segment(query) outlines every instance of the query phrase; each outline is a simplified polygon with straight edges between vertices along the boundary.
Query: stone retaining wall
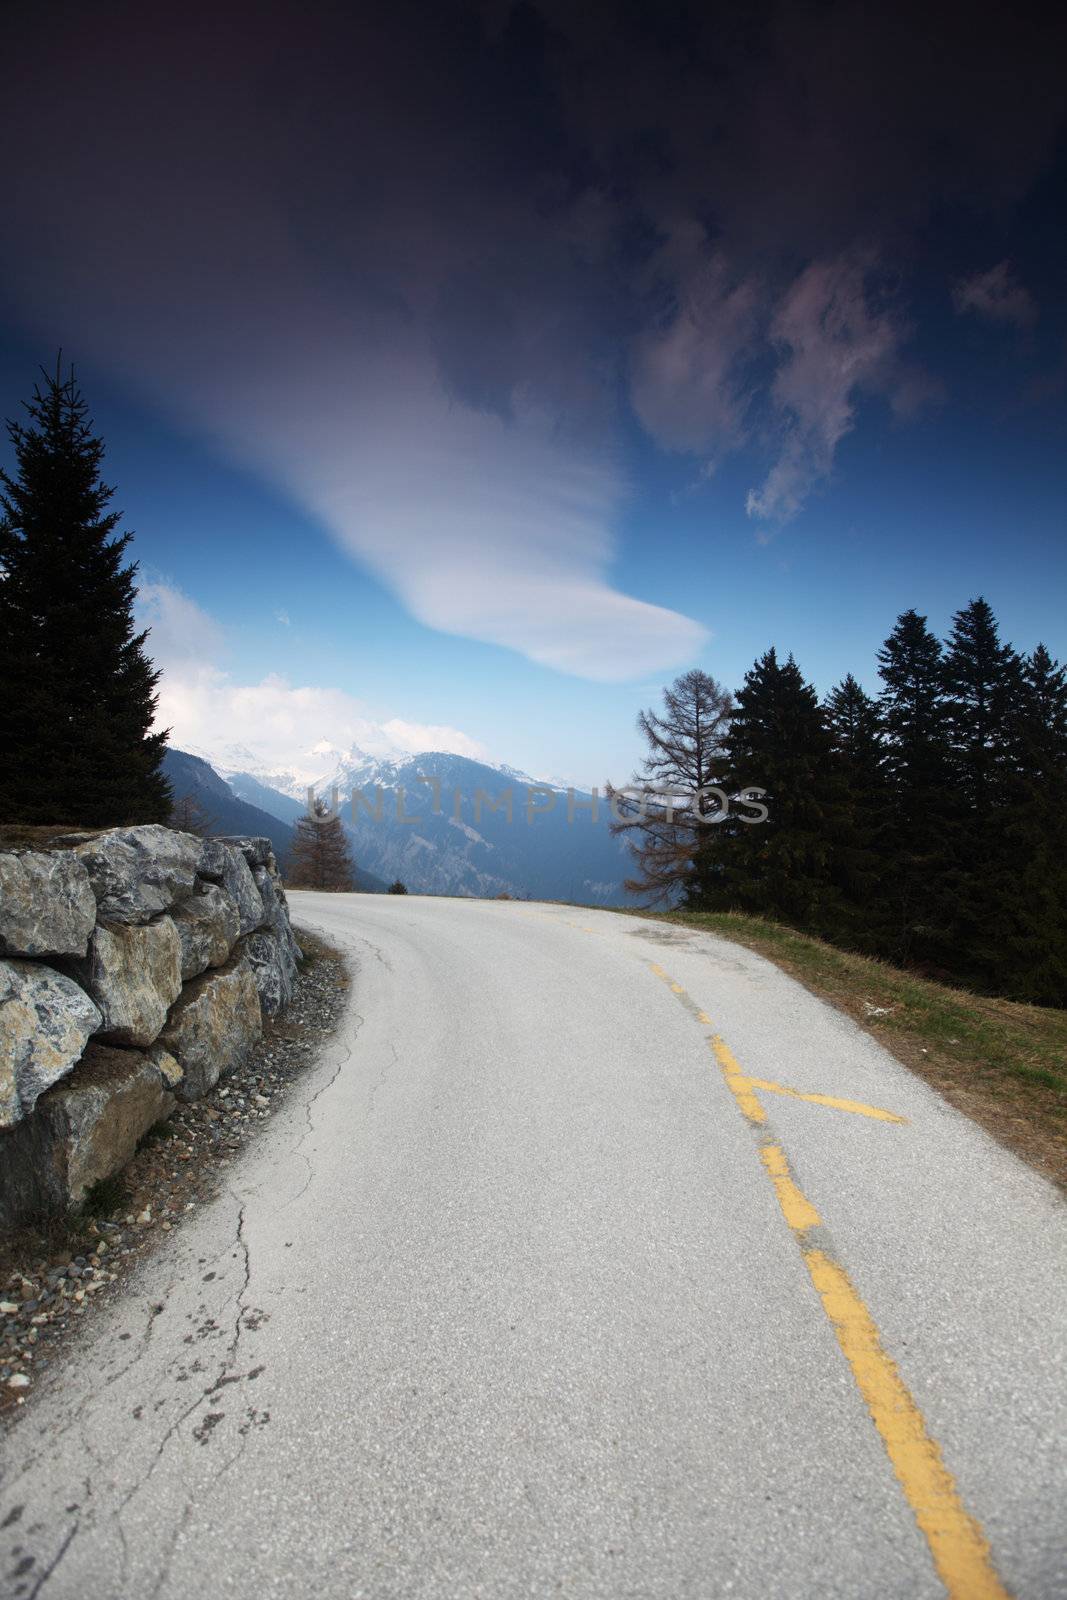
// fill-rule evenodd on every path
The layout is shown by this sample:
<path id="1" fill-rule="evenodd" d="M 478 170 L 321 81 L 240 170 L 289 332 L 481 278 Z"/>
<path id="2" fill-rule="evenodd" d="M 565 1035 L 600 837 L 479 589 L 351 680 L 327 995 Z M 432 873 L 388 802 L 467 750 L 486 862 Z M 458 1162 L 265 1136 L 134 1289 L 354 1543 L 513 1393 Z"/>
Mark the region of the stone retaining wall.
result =
<path id="1" fill-rule="evenodd" d="M 144 1133 L 183 1100 L 197 1099 L 245 1058 L 260 1036 L 263 1020 L 289 1004 L 300 955 L 290 925 L 285 893 L 267 838 L 207 839 L 154 825 L 51 839 L 47 849 L 0 851 L 0 1226 L 80 1204 L 91 1186 L 124 1166 Z"/>

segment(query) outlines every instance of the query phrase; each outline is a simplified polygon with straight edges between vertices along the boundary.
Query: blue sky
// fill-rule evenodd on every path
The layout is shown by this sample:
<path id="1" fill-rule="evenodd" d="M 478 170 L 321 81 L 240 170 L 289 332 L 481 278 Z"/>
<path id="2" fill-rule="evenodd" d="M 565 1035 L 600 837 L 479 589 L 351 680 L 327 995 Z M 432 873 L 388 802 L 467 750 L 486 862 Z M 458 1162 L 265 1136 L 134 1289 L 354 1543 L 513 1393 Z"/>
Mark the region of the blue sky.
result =
<path id="1" fill-rule="evenodd" d="M 103 6 L 93 62 L 70 50 L 60 114 L 94 127 L 89 156 L 47 136 L 14 187 L 8 216 L 33 249 L 3 272 L 0 407 L 10 417 L 59 343 L 78 368 L 135 543 L 175 742 L 213 751 L 245 743 L 282 765 L 321 739 L 459 749 L 588 784 L 626 778 L 640 754 L 633 718 L 677 671 L 698 663 L 730 687 L 769 644 L 791 651 L 822 692 L 850 670 L 875 688 L 875 652 L 900 610 L 915 605 L 943 632 L 956 608 L 984 592 L 1015 645 L 1067 655 L 1065 501 L 1067 335 L 1062 294 L 1063 145 L 1040 30 L 1015 30 L 1026 94 L 991 94 L 981 71 L 1006 48 L 992 32 L 953 78 L 917 78 L 897 153 L 889 155 L 865 106 L 824 78 L 824 38 L 794 38 L 788 10 L 766 7 L 757 80 L 750 53 L 678 31 L 652 62 L 637 36 L 573 99 L 573 65 L 598 45 L 597 8 L 570 24 L 551 6 L 454 7 L 466 29 L 435 40 L 441 70 L 422 80 L 405 52 L 404 32 L 383 22 L 348 81 L 334 14 L 300 13 L 311 47 L 268 112 L 260 90 L 281 72 L 276 32 L 298 13 L 259 7 L 250 51 L 235 18 L 205 69 L 196 7 L 159 42 L 133 8 Z M 817 126 L 782 122 L 775 166 L 746 108 L 763 93 L 778 107 L 776 52 L 831 106 Z M 707 130 L 691 61 L 702 50 L 737 91 Z M 884 52 L 846 4 L 825 24 L 858 68 Z M 161 117 L 131 142 L 126 119 L 160 101 Z M 25 21 L 24 52 L 44 51 L 46 37 Z M 616 92 L 633 72 L 646 101 Z"/>

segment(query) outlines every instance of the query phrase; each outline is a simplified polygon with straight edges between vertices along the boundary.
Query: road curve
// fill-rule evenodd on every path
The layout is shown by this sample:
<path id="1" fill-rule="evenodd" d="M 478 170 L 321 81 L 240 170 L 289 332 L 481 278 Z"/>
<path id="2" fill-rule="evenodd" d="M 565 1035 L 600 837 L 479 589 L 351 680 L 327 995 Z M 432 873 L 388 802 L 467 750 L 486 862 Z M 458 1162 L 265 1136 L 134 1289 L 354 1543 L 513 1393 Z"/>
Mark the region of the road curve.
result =
<path id="1" fill-rule="evenodd" d="M 671 925 L 558 906 L 429 898 L 293 894 L 294 917 L 343 947 L 356 968 L 350 1013 L 324 1058 L 229 1173 L 229 1191 L 180 1229 L 35 1396 L 5 1441 L 0 1497 L 0 1592 L 85 1597 L 279 1596 L 651 1600 L 691 1597 L 1050 1600 L 1067 1593 L 1065 1423 L 1067 1220 L 1056 1193 L 900 1066 L 855 1026 L 744 948 Z"/>

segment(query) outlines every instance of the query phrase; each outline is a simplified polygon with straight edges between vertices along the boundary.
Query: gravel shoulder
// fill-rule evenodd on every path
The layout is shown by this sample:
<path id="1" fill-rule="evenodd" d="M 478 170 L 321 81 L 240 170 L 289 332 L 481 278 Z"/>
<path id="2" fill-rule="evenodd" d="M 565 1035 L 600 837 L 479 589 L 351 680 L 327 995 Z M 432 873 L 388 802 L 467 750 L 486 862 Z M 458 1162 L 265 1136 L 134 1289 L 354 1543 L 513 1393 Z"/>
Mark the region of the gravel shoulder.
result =
<path id="1" fill-rule="evenodd" d="M 341 953 L 310 931 L 295 929 L 304 955 L 292 1003 L 285 1013 L 266 1022 L 262 1039 L 241 1070 L 226 1077 L 206 1097 L 189 1104 L 179 1103 L 170 1117 L 148 1132 L 125 1171 L 97 1187 L 81 1213 L 48 1219 L 7 1236 L 0 1244 L 0 1416 L 24 1406 L 33 1394 L 36 1380 L 66 1354 L 100 1303 L 121 1294 L 133 1268 L 168 1239 L 197 1208 L 217 1196 L 230 1163 L 285 1104 L 292 1086 L 314 1063 L 344 1013 L 351 977 Z"/>

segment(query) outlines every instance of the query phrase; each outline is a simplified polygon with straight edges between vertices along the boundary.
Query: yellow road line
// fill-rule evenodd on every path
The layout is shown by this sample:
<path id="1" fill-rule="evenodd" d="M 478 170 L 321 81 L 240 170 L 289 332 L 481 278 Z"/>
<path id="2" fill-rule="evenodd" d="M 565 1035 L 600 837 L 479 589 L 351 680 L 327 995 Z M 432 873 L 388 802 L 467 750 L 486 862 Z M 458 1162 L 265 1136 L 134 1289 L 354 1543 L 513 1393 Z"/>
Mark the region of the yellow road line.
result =
<path id="1" fill-rule="evenodd" d="M 951 1600 L 1012 1600 L 992 1564 L 989 1546 L 979 1523 L 967 1511 L 935 1440 L 929 1434 L 918 1406 L 881 1342 L 878 1329 L 844 1267 L 808 1239 L 809 1231 L 822 1226 L 822 1218 L 795 1181 L 784 1150 L 765 1133 L 766 1115 L 754 1091 L 796 1093 L 746 1075 L 723 1040 L 716 1035 L 710 1040 L 726 1081 L 744 1118 L 760 1131 L 760 1158 L 772 1182 L 784 1218 L 798 1243 L 814 1287 L 889 1457 L 893 1470 L 928 1545 L 937 1572 Z M 874 1115 L 896 1123 L 905 1120 L 885 1112 L 812 1094 L 796 1097 Z M 703 1023 L 709 1021 L 684 992 L 657 964 L 650 964 L 655 975 L 665 981 Z"/>
<path id="2" fill-rule="evenodd" d="M 992 1565 L 989 1547 L 979 1524 L 965 1511 L 956 1486 L 914 1400 L 881 1342 L 877 1327 L 844 1268 L 819 1249 L 804 1248 L 802 1253 L 812 1280 L 888 1454 L 896 1476 L 930 1548 L 936 1569 L 952 1600 L 1008 1600 L 1008 1594 Z"/>
<path id="3" fill-rule="evenodd" d="M 883 1109 L 845 1099 L 814 1093 L 803 1092 L 766 1080 L 750 1077 L 747 1082 L 756 1089 L 843 1111 L 893 1123 L 906 1124 L 908 1119 Z"/>
<path id="4" fill-rule="evenodd" d="M 710 1042 L 727 1082 L 743 1114 L 750 1123 L 760 1126 L 766 1122 L 766 1112 L 751 1087 L 751 1080 L 744 1074 L 729 1048 L 719 1036 L 715 1035 Z"/>
<path id="5" fill-rule="evenodd" d="M 791 1229 L 798 1235 L 806 1233 L 808 1229 L 821 1226 L 821 1217 L 797 1185 L 792 1175 L 786 1158 L 780 1146 L 768 1141 L 761 1145 L 760 1156 L 773 1184 L 784 1217 Z"/>

